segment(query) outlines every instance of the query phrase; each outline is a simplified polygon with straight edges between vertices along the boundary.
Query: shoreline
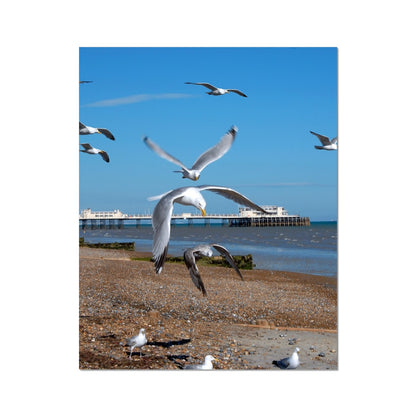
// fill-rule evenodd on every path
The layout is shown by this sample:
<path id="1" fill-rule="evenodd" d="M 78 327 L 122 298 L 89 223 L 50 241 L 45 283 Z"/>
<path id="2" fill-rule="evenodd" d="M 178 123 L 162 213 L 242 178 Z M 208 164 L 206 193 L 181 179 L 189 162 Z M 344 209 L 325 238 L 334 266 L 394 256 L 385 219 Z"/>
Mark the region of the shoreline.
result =
<path id="1" fill-rule="evenodd" d="M 214 367 L 225 369 L 273 369 L 270 354 L 291 353 L 293 344 L 287 341 L 297 337 L 296 345 L 301 348 L 301 356 L 310 359 L 299 367 L 305 369 L 337 369 L 337 279 L 300 273 L 258 269 L 242 271 L 244 282 L 231 269 L 217 266 L 199 266 L 200 272 L 208 294 L 206 299 L 194 286 L 184 264 L 166 263 L 161 275 L 155 275 L 152 262 L 131 260 L 131 257 L 149 257 L 152 253 L 79 247 L 80 276 L 80 369 L 105 368 L 145 368 L 179 369 L 180 365 L 203 360 L 204 354 L 212 353 L 219 360 Z M 149 343 L 142 349 L 143 357 L 133 354 L 133 360 L 128 359 L 127 349 L 120 346 L 121 341 L 138 333 L 139 328 L 145 328 Z M 322 352 L 327 358 L 318 357 L 311 348 L 320 345 L 318 339 L 322 339 Z M 181 340 L 187 340 L 184 344 L 174 344 Z"/>

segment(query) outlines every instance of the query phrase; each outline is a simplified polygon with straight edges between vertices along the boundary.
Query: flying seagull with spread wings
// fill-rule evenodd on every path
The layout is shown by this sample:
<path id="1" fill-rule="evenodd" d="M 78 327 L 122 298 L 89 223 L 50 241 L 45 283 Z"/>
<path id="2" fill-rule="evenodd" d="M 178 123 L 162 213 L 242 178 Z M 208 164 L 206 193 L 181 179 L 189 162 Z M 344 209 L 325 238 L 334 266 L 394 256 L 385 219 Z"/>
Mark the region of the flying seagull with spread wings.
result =
<path id="1" fill-rule="evenodd" d="M 87 126 L 80 122 L 79 123 L 79 133 L 80 135 L 84 135 L 98 133 L 105 135 L 108 139 L 115 140 L 114 136 L 113 135 L 108 129 L 102 128 L 98 128 Z"/>
<path id="2" fill-rule="evenodd" d="M 214 86 L 208 83 L 200 82 L 202 83 L 186 82 L 184 83 L 186 84 L 201 85 L 211 90 L 211 91 L 206 93 L 209 95 L 214 95 L 218 96 L 219 95 L 223 95 L 230 92 L 233 92 L 241 96 L 246 97 L 248 96 L 239 90 L 235 89 L 225 89 L 217 87 Z"/>
<path id="3" fill-rule="evenodd" d="M 104 161 L 109 162 L 109 158 L 108 154 L 104 151 L 103 150 L 92 147 L 90 144 L 86 143 L 79 144 L 84 147 L 84 149 L 80 149 L 81 152 L 83 152 L 94 155 L 94 154 L 98 154 L 102 157 Z"/>
<path id="4" fill-rule="evenodd" d="M 147 200 L 155 200 L 160 199 L 155 208 L 152 215 L 152 225 L 154 233 L 153 238 L 153 246 L 152 250 L 155 263 L 155 270 L 158 275 L 161 272 L 167 255 L 170 233 L 171 220 L 174 203 L 193 206 L 201 211 L 202 215 L 206 217 L 206 202 L 201 193 L 206 190 L 219 194 L 224 197 L 230 199 L 239 204 L 249 207 L 267 214 L 265 210 L 238 192 L 230 188 L 220 186 L 208 185 L 203 185 L 196 187 L 184 187 L 173 190 L 161 195 L 149 198 Z"/>
<path id="5" fill-rule="evenodd" d="M 337 137 L 336 137 L 331 140 L 327 137 L 314 132 L 310 131 L 310 133 L 318 137 L 320 141 L 322 144 L 322 146 L 313 146 L 317 149 L 324 150 L 337 150 Z"/>
<path id="6" fill-rule="evenodd" d="M 196 287 L 203 293 L 203 296 L 207 296 L 207 294 L 198 269 L 196 262 L 197 259 L 203 256 L 212 257 L 213 253 L 212 248 L 216 249 L 228 262 L 234 269 L 243 281 L 241 273 L 236 264 L 233 258 L 225 247 L 217 244 L 211 244 L 209 245 L 199 245 L 193 248 L 187 249 L 184 253 L 184 257 L 185 263 L 190 273 L 191 278 Z"/>
<path id="7" fill-rule="evenodd" d="M 151 141 L 148 137 L 144 137 L 144 143 L 152 150 L 161 157 L 181 167 L 182 171 L 175 171 L 183 174 L 182 178 L 187 178 L 195 181 L 198 180 L 203 169 L 211 163 L 222 157 L 230 148 L 234 141 L 238 129 L 234 125 L 221 139 L 216 145 L 200 155 L 193 165 L 191 169 L 186 168 L 182 162 L 166 152 L 155 143 Z"/>

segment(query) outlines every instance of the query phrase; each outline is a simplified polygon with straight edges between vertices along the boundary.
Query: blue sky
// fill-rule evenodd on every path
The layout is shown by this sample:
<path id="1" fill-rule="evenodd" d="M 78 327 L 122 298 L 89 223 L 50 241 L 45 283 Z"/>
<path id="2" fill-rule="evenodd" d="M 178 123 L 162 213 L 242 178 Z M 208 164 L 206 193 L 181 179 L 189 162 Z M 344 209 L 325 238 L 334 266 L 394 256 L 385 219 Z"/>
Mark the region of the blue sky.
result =
<path id="1" fill-rule="evenodd" d="M 87 125 L 108 128 L 117 140 L 111 141 L 99 134 L 78 137 L 81 143 L 86 142 L 107 152 L 111 158 L 108 165 L 100 157 L 79 153 L 79 208 L 97 210 L 119 209 L 127 213 L 150 213 L 156 203 L 146 198 L 178 187 L 208 184 L 232 187 L 260 205 L 273 204 L 283 206 L 292 214 L 307 216 L 316 221 L 337 219 L 337 151 L 318 151 L 313 147 L 320 142 L 308 130 L 318 132 L 331 138 L 337 136 L 337 48 L 79 48 L 79 80 L 94 80 L 93 84 L 79 84 L 79 120 Z M 227 155 L 205 168 L 198 182 L 183 179 L 172 171 L 178 167 L 152 153 L 141 140 L 145 134 L 190 168 L 201 153 L 216 144 L 233 124 L 240 130 L 234 143 Z M 204 192 L 208 213 L 235 213 L 239 209 L 235 203 L 215 194 Z M 220 87 L 239 89 L 247 94 L 248 99 L 232 93 L 222 96 L 209 96 L 203 86 L 185 85 L 186 81 L 207 82 Z M 189 207 L 175 206 L 175 212 L 190 211 Z"/>

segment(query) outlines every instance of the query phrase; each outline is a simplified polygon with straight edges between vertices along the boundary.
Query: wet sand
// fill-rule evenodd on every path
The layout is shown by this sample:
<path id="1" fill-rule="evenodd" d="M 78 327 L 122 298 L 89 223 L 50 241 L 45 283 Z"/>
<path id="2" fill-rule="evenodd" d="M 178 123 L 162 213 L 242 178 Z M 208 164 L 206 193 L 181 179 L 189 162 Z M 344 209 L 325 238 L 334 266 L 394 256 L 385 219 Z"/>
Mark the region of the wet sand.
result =
<path id="1" fill-rule="evenodd" d="M 260 270 L 242 270 L 244 281 L 240 280 L 232 269 L 222 267 L 204 266 L 199 267 L 208 296 L 204 298 L 193 284 L 185 265 L 166 263 L 161 275 L 156 275 L 150 261 L 131 260 L 131 257 L 151 257 L 150 253 L 97 249 L 81 247 L 79 251 L 80 259 L 80 311 L 79 368 L 84 369 L 178 369 L 185 364 L 202 362 L 205 355 L 211 354 L 219 360 L 213 364 L 216 369 L 272 369 L 280 371 L 272 362 L 290 355 L 295 347 L 299 347 L 301 364 L 297 370 L 333 370 L 338 368 L 337 327 L 337 279 L 287 272 Z M 141 349 L 142 357 L 136 349 L 129 360 L 129 348 L 119 345 L 127 338 L 137 334 L 140 328 L 145 328 L 148 344 Z"/>

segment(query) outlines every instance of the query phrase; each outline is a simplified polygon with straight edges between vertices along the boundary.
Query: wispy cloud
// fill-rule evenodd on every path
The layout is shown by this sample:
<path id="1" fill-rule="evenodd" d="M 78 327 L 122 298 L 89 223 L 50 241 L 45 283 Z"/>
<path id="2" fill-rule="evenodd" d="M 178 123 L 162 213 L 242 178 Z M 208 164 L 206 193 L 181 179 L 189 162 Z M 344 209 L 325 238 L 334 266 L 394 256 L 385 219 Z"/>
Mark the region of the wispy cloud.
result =
<path id="1" fill-rule="evenodd" d="M 121 97 L 117 98 L 98 101 L 84 105 L 82 107 L 112 107 L 116 106 L 132 104 L 152 100 L 177 99 L 188 98 L 193 96 L 189 94 L 173 93 L 165 93 L 163 94 L 138 94 L 125 97 Z"/>

